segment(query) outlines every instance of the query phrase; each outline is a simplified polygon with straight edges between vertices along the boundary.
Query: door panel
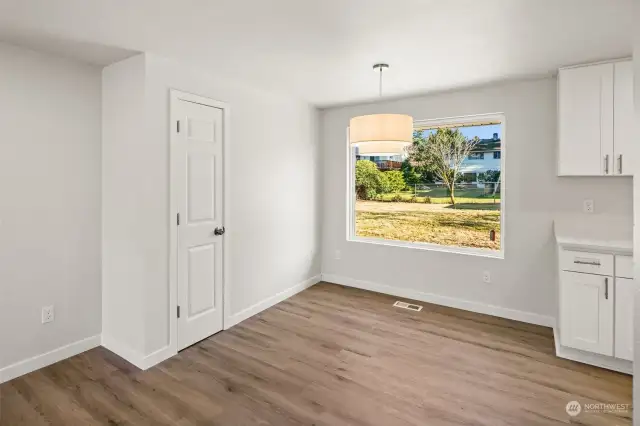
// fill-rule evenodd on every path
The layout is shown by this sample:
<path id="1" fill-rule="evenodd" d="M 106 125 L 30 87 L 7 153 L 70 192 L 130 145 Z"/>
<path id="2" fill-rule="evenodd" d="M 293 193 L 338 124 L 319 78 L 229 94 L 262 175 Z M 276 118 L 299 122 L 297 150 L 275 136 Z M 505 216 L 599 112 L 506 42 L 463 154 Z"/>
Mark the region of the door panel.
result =
<path id="1" fill-rule="evenodd" d="M 215 191 L 215 157 L 204 153 L 197 152 L 188 154 L 187 171 L 187 217 L 190 223 L 201 221 L 213 221 L 215 218 L 215 205 L 214 201 Z"/>
<path id="2" fill-rule="evenodd" d="M 188 298 L 188 319 L 215 308 L 215 293 L 214 288 L 209 284 L 215 281 L 215 244 L 208 244 L 202 246 L 190 248 L 188 256 L 188 270 L 187 274 L 188 282 L 187 290 Z"/>
<path id="3" fill-rule="evenodd" d="M 559 146 L 558 171 L 559 175 L 594 175 L 613 174 L 613 83 L 614 77 L 613 64 L 603 64 L 562 70 L 559 74 L 559 90 L 558 94 L 559 108 Z"/>
<path id="4" fill-rule="evenodd" d="M 180 310 L 178 321 L 178 351 L 222 330 L 223 325 L 223 247 L 224 235 L 214 235 L 216 227 L 223 227 L 222 203 L 223 197 L 222 161 L 223 149 L 223 110 L 179 99 L 175 108 L 181 126 L 176 126 L 175 141 L 172 152 L 176 158 L 174 162 L 178 211 L 183 219 L 178 227 L 178 303 Z"/>
<path id="5" fill-rule="evenodd" d="M 560 313 L 561 341 L 562 345 L 569 347 L 610 356 L 613 355 L 613 311 L 614 291 L 613 278 L 581 273 L 562 271 L 561 276 Z"/>
<path id="6" fill-rule="evenodd" d="M 634 343 L 633 332 L 633 312 L 635 293 L 635 287 L 633 279 L 620 278 L 616 278 L 615 320 L 615 357 L 633 361 L 633 347 Z"/>
<path id="7" fill-rule="evenodd" d="M 632 175 L 633 165 L 632 145 L 634 138 L 634 112 L 633 89 L 633 68 L 632 61 L 615 62 L 614 90 L 614 148 L 615 170 L 615 175 Z"/>

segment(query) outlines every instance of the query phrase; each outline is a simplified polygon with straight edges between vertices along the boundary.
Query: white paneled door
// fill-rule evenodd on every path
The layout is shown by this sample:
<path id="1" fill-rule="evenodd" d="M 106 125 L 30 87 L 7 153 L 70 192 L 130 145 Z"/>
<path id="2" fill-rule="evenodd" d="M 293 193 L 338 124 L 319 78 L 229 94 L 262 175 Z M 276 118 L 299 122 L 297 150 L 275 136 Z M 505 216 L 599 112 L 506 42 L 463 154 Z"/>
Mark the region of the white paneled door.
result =
<path id="1" fill-rule="evenodd" d="M 178 100 L 175 109 L 176 114 L 174 147 L 172 151 L 175 189 L 178 210 L 177 261 L 178 285 L 178 314 L 177 333 L 178 350 L 183 349 L 222 330 L 223 326 L 223 245 L 224 234 L 223 213 L 223 109 L 183 100 Z"/>

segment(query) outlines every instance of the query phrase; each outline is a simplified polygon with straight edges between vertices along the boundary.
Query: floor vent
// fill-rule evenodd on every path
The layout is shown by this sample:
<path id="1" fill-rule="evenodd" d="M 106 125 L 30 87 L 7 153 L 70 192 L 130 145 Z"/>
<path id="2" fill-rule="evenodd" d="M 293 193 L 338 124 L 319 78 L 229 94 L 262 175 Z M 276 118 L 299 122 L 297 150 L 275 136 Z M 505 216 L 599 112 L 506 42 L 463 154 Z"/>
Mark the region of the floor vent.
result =
<path id="1" fill-rule="evenodd" d="M 423 307 L 419 305 L 411 304 L 405 302 L 397 301 L 396 301 L 393 306 L 414 311 L 421 311 Z"/>

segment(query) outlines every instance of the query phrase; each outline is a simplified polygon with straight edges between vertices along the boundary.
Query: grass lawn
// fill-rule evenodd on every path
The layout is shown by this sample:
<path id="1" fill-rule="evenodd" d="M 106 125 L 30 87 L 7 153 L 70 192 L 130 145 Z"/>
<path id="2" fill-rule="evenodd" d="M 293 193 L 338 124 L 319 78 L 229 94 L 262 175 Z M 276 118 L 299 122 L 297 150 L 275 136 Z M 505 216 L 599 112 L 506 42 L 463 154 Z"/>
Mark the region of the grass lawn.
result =
<path id="1" fill-rule="evenodd" d="M 465 204 L 498 204 L 500 201 L 500 194 L 496 194 L 495 200 L 491 195 L 482 195 L 482 190 L 474 189 L 458 189 L 454 192 L 456 203 Z M 431 204 L 450 204 L 450 199 L 445 188 L 439 187 L 428 190 L 420 190 L 416 198 L 416 202 L 423 204 L 428 196 Z M 390 193 L 388 194 L 383 194 L 379 196 L 381 201 L 392 201 L 398 194 L 404 202 L 413 199 L 413 191 L 404 191 L 397 194 Z"/>
<path id="2" fill-rule="evenodd" d="M 498 203 L 496 209 L 469 209 L 451 209 L 444 206 L 435 206 L 413 203 L 366 202 L 358 201 L 356 207 L 356 236 L 368 237 L 456 246 L 494 249 L 498 250 L 500 246 L 500 212 Z M 488 236 L 491 230 L 496 230 L 496 241 L 491 241 Z"/>

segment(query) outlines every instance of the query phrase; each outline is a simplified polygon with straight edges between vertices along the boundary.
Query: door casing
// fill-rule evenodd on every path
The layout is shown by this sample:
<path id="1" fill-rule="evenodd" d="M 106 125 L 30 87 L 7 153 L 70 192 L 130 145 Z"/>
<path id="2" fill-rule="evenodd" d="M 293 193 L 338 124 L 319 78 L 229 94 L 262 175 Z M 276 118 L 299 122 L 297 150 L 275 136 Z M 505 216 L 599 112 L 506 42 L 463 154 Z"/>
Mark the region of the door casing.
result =
<path id="1" fill-rule="evenodd" d="M 176 124 L 179 119 L 176 109 L 178 101 L 187 101 L 217 108 L 223 110 L 223 222 L 227 231 L 223 240 L 223 325 L 223 329 L 227 329 L 230 325 L 229 319 L 230 311 L 229 284 L 230 280 L 229 251 L 231 235 L 230 204 L 230 152 L 230 108 L 228 104 L 201 96 L 172 89 L 170 89 L 170 118 L 168 131 L 170 135 L 170 157 L 169 166 L 170 170 L 169 193 L 170 198 L 169 217 L 169 232 L 170 238 L 169 257 L 169 346 L 171 351 L 174 355 L 178 353 L 177 315 L 178 297 L 178 227 L 177 223 L 179 190 L 176 186 L 176 171 L 173 164 L 175 160 Z"/>

